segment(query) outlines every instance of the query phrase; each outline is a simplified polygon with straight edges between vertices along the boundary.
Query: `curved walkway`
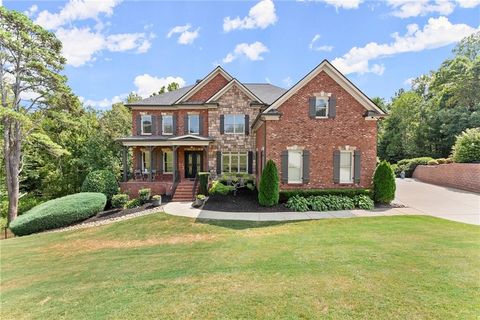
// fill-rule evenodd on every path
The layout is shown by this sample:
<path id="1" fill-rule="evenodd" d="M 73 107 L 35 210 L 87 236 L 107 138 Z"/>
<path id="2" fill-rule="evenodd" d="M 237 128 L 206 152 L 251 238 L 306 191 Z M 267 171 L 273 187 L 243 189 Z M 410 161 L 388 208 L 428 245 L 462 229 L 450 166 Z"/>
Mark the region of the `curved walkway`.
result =
<path id="1" fill-rule="evenodd" d="M 408 215 L 421 215 L 425 213 L 411 208 L 387 208 L 375 209 L 371 211 L 361 210 L 328 211 L 322 212 L 316 212 L 312 211 L 306 212 L 229 212 L 205 210 L 198 208 L 193 208 L 190 202 L 170 202 L 165 205 L 163 209 L 165 213 L 172 215 L 187 217 L 198 219 L 229 220 L 256 221 L 282 221 L 305 220 L 319 219 L 338 218 L 353 218 L 358 217 L 381 216 Z"/>

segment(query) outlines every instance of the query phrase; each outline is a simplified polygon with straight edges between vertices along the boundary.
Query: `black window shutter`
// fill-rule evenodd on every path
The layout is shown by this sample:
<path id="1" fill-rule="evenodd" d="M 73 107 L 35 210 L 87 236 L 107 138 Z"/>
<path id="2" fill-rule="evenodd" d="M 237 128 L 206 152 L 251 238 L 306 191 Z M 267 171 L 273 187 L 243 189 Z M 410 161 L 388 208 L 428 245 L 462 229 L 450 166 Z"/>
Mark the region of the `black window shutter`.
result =
<path id="1" fill-rule="evenodd" d="M 162 129 L 163 129 L 162 119 L 162 115 L 158 115 L 160 116 L 157 116 L 157 135 L 162 135 L 163 131 Z"/>
<path id="2" fill-rule="evenodd" d="M 216 154 L 216 163 L 217 161 L 216 168 L 217 174 L 221 174 L 222 172 L 222 162 L 221 164 L 222 159 L 222 155 L 221 151 L 217 151 Z"/>
<path id="3" fill-rule="evenodd" d="M 137 135 L 141 135 L 141 115 L 137 115 L 136 120 L 136 131 Z"/>
<path id="4" fill-rule="evenodd" d="M 333 177 L 334 183 L 339 183 L 340 181 L 340 152 L 339 150 L 335 150 L 333 156 L 333 168 L 334 172 L 333 173 Z"/>
<path id="5" fill-rule="evenodd" d="M 281 172 L 282 170 L 281 179 L 282 183 L 287 183 L 288 181 L 288 152 L 287 150 L 283 150 L 281 154 Z"/>
<path id="6" fill-rule="evenodd" d="M 354 153 L 354 182 L 356 183 L 360 183 L 361 169 L 361 153 L 359 150 L 355 150 Z"/>
<path id="7" fill-rule="evenodd" d="M 255 158 L 255 174 L 258 175 L 259 173 L 259 153 L 257 150 Z"/>
<path id="8" fill-rule="evenodd" d="M 163 166 L 164 158 L 163 160 L 164 155 L 163 151 L 160 149 L 157 150 L 159 159 L 158 164 L 159 168 L 158 166 L 158 172 L 161 174 L 163 174 Z"/>
<path id="9" fill-rule="evenodd" d="M 336 98 L 333 94 L 332 96 L 330 96 L 328 103 L 328 117 L 331 118 L 335 118 L 336 116 Z"/>
<path id="10" fill-rule="evenodd" d="M 224 134 L 224 115 L 220 115 L 220 134 Z"/>
<path id="11" fill-rule="evenodd" d="M 157 131 L 157 116 L 153 115 L 151 117 L 152 122 L 151 131 L 152 135 L 156 135 Z"/>
<path id="12" fill-rule="evenodd" d="M 302 179 L 303 183 L 307 183 L 309 182 L 310 164 L 310 151 L 308 150 L 304 150 L 303 153 L 303 170 Z"/>
<path id="13" fill-rule="evenodd" d="M 188 122 L 188 115 L 185 115 L 184 118 L 184 134 L 188 134 L 189 133 Z"/>
<path id="14" fill-rule="evenodd" d="M 142 157 L 142 153 L 140 149 L 138 147 L 135 152 L 136 164 L 136 168 L 137 170 L 141 170 L 142 168 L 142 161 L 143 161 Z"/>
<path id="15" fill-rule="evenodd" d="M 248 151 L 248 173 L 251 174 L 253 173 L 253 153 L 252 151 Z"/>
<path id="16" fill-rule="evenodd" d="M 245 115 L 245 135 L 249 135 L 249 115 Z"/>
<path id="17" fill-rule="evenodd" d="M 316 98 L 314 97 L 310 97 L 309 100 L 309 114 L 310 118 L 315 118 L 316 116 L 315 103 L 316 105 Z"/>
<path id="18" fill-rule="evenodd" d="M 173 135 L 177 135 L 177 116 L 175 115 L 174 114 L 172 118 L 173 122 L 172 120 L 173 124 Z"/>

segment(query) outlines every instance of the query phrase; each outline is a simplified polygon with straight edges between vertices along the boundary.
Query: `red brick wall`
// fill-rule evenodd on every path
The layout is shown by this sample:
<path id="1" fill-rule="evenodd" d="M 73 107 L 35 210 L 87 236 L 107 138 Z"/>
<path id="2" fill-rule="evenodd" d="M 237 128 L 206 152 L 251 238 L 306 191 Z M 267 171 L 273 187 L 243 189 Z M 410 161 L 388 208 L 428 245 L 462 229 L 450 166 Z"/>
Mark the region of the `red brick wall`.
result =
<path id="1" fill-rule="evenodd" d="M 137 110 L 132 110 L 132 135 L 137 135 L 137 131 L 136 120 L 137 116 L 141 114 L 161 116 L 162 112 L 169 113 L 173 114 L 177 116 L 177 135 L 183 135 L 185 126 L 184 119 L 184 115 L 189 112 L 193 112 L 201 114 L 203 118 L 203 136 L 209 136 L 208 125 L 208 109 L 183 109 L 179 110 L 175 109 L 174 110 L 170 109 L 170 110 L 165 109 L 161 110 L 139 110 L 135 109 Z"/>
<path id="2" fill-rule="evenodd" d="M 151 188 L 151 195 L 162 195 L 171 193 L 171 189 L 173 182 L 164 181 L 160 182 L 136 181 L 131 181 L 127 182 L 120 182 L 120 188 L 123 193 L 127 193 L 131 199 L 138 198 L 138 191 L 143 188 Z"/>
<path id="3" fill-rule="evenodd" d="M 281 176 L 281 152 L 289 147 L 296 145 L 310 151 L 310 182 L 306 184 L 295 185 L 281 184 L 281 189 L 304 188 L 328 188 L 353 187 L 370 188 L 376 164 L 376 146 L 377 130 L 376 121 L 367 121 L 363 116 L 365 108 L 329 76 L 325 72 L 321 72 L 307 84 L 281 105 L 278 110 L 283 114 L 279 121 L 267 121 L 267 160 L 272 159 L 276 162 Z M 333 180 L 333 151 L 348 145 L 361 151 L 361 176 L 359 184 L 335 184 Z M 322 91 L 335 95 L 337 100 L 336 118 L 332 119 L 310 119 L 309 114 L 309 97 Z"/>
<path id="4" fill-rule="evenodd" d="M 423 165 L 417 166 L 413 174 L 413 177 L 421 181 L 442 186 L 455 188 L 480 193 L 480 164 L 466 163 L 452 163 L 450 164 L 445 164 L 429 166 Z"/>
<path id="5" fill-rule="evenodd" d="M 228 83 L 228 81 L 222 74 L 218 74 L 215 76 L 206 84 L 198 91 L 187 100 L 187 101 L 192 102 L 204 102 L 208 100 L 210 98 Z"/>

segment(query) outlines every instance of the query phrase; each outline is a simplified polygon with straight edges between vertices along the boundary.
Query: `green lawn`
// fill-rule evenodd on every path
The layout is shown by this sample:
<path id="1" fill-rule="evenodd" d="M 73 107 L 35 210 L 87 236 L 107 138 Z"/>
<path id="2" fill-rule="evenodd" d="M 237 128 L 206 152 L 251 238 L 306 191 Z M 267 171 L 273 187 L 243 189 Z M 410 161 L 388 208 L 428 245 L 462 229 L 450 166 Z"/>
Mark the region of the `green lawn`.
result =
<path id="1" fill-rule="evenodd" d="M 480 228 L 428 217 L 406 216 L 323 220 L 285 223 L 212 222 L 156 214 L 105 226 L 69 232 L 37 235 L 0 241 L 1 255 L 1 319 L 137 319 L 141 318 L 174 319 L 253 318 L 400 319 L 477 319 L 480 308 Z"/>

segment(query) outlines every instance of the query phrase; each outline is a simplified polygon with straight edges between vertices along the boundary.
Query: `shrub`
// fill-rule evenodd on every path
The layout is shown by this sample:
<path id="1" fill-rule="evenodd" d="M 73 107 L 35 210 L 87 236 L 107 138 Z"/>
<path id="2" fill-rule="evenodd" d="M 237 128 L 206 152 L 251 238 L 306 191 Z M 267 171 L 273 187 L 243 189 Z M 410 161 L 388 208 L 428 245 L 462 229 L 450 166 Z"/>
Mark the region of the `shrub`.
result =
<path id="1" fill-rule="evenodd" d="M 447 160 L 444 162 L 448 164 L 453 163 L 453 159 L 449 157 L 449 158 L 444 159 Z"/>
<path id="2" fill-rule="evenodd" d="M 427 165 L 428 161 L 432 160 L 434 158 L 428 157 L 418 157 L 420 158 L 405 159 L 398 161 L 394 171 L 395 175 L 396 176 L 400 176 L 399 175 L 403 170 L 405 173 L 405 177 L 412 177 L 413 173 L 415 169 L 418 165 Z"/>
<path id="3" fill-rule="evenodd" d="M 126 194 L 117 194 L 113 196 L 111 202 L 113 208 L 123 208 L 129 200 L 129 196 Z"/>
<path id="4" fill-rule="evenodd" d="M 10 228 L 14 234 L 20 236 L 56 228 L 64 227 L 76 222 L 86 219 L 101 211 L 105 207 L 106 201 L 106 196 L 101 193 L 77 193 L 45 202 L 31 209 L 23 215 L 19 216 L 10 224 Z"/>
<path id="5" fill-rule="evenodd" d="M 201 194 L 199 194 L 195 197 L 200 200 L 204 200 L 206 198 L 205 195 Z"/>
<path id="6" fill-rule="evenodd" d="M 354 202 L 353 202 L 352 198 L 344 196 L 332 195 L 326 195 L 324 196 L 318 196 L 322 198 L 322 200 L 328 211 L 345 210 L 351 210 L 355 208 Z"/>
<path id="7" fill-rule="evenodd" d="M 286 206 L 291 209 L 295 211 L 297 211 L 304 212 L 309 210 L 309 202 L 306 198 L 299 196 L 293 196 L 287 201 Z"/>
<path id="8" fill-rule="evenodd" d="M 138 207 L 142 204 L 141 203 L 139 199 L 131 199 L 133 200 L 130 200 L 125 204 L 125 208 L 130 209 Z"/>
<path id="9" fill-rule="evenodd" d="M 396 187 L 395 182 L 395 177 L 390 165 L 387 161 L 382 161 L 377 167 L 375 171 L 373 180 L 374 186 L 374 198 L 375 202 L 381 203 L 388 204 L 394 199 Z"/>
<path id="10" fill-rule="evenodd" d="M 309 198 L 309 200 L 310 206 L 313 211 L 327 211 L 329 210 L 327 204 L 325 200 L 325 196 L 313 196 Z"/>
<path id="11" fill-rule="evenodd" d="M 272 160 L 268 160 L 262 174 L 261 179 L 259 186 L 258 199 L 260 205 L 263 206 L 270 207 L 278 204 L 279 198 L 279 182 L 278 171 L 274 161 Z"/>
<path id="12" fill-rule="evenodd" d="M 431 160 L 429 160 L 427 164 L 428 165 L 438 165 L 439 164 L 437 160 L 433 159 Z"/>
<path id="13" fill-rule="evenodd" d="M 472 128 L 466 130 L 456 137 L 456 141 L 452 149 L 453 157 L 453 161 L 460 163 L 469 163 L 480 162 L 480 128 Z"/>
<path id="14" fill-rule="evenodd" d="M 148 202 L 150 199 L 151 193 L 151 189 L 149 188 L 143 188 L 138 191 L 138 198 L 140 202 L 140 204 L 144 204 Z"/>
<path id="15" fill-rule="evenodd" d="M 370 197 L 363 195 L 357 195 L 352 199 L 356 208 L 362 209 L 365 210 L 370 210 L 374 209 L 374 202 Z"/>
<path id="16" fill-rule="evenodd" d="M 99 192 L 104 194 L 107 198 L 107 202 L 111 201 L 113 195 L 117 194 L 119 186 L 114 174 L 108 170 L 97 170 L 89 173 L 86 177 L 81 188 L 81 192 Z"/>
<path id="17" fill-rule="evenodd" d="M 444 158 L 440 158 L 435 160 L 438 162 L 436 163 L 441 164 L 445 164 L 446 163 L 446 159 Z"/>
<path id="18" fill-rule="evenodd" d="M 155 201 L 159 201 L 160 199 L 160 202 L 162 198 L 161 195 L 153 195 L 151 199 Z"/>
<path id="19" fill-rule="evenodd" d="M 199 193 L 203 194 L 207 194 L 208 192 L 208 187 L 209 177 L 210 173 L 206 172 L 203 172 L 199 173 Z"/>
<path id="20" fill-rule="evenodd" d="M 255 185 L 252 183 L 247 183 L 246 186 L 248 189 L 252 191 L 255 190 Z"/>
<path id="21" fill-rule="evenodd" d="M 333 195 L 346 196 L 351 198 L 357 195 L 364 195 L 372 197 L 372 191 L 368 189 L 354 189 L 350 188 L 350 189 L 343 188 L 341 189 L 306 189 L 288 190 L 280 191 L 280 200 L 285 203 L 290 197 L 297 195 L 305 197 L 327 195 Z"/>
<path id="22" fill-rule="evenodd" d="M 208 191 L 209 193 L 213 195 L 216 194 L 222 195 L 226 195 L 230 192 L 234 190 L 234 187 L 232 186 L 227 186 L 222 183 L 218 180 L 214 180 L 211 187 Z"/>
<path id="23" fill-rule="evenodd" d="M 28 211 L 34 207 L 46 201 L 46 199 L 41 198 L 38 196 L 32 194 L 28 194 L 20 198 L 18 204 L 18 210 L 16 214 L 21 215 Z M 6 199 L 0 202 L 0 216 L 3 217 L 7 217 L 8 213 L 8 199 Z"/>

